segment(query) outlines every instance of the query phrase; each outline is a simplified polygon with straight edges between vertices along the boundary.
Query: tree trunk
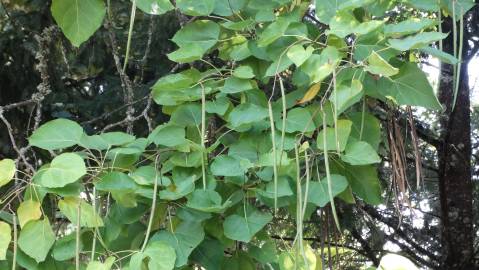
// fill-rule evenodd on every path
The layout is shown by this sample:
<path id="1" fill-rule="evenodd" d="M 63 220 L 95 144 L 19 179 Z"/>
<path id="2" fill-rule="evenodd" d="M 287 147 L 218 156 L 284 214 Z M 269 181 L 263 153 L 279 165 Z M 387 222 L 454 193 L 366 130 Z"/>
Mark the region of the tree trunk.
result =
<path id="1" fill-rule="evenodd" d="M 439 93 L 439 98 L 445 109 L 441 116 L 441 143 L 438 150 L 440 195 L 442 223 L 442 232 L 441 239 L 443 256 L 442 269 L 451 269 L 464 270 L 474 269 L 473 256 L 473 243 L 474 239 L 473 226 L 473 213 L 472 194 L 473 190 L 471 168 L 471 141 L 469 80 L 467 66 L 470 59 L 469 53 L 471 49 L 467 41 L 468 35 L 464 35 L 463 61 L 460 74 L 460 82 L 455 106 L 454 103 L 454 90 L 453 69 L 452 65 L 442 64 Z M 451 34 L 443 42 L 444 51 L 453 55 L 452 21 L 449 17 L 442 22 L 443 32 Z"/>

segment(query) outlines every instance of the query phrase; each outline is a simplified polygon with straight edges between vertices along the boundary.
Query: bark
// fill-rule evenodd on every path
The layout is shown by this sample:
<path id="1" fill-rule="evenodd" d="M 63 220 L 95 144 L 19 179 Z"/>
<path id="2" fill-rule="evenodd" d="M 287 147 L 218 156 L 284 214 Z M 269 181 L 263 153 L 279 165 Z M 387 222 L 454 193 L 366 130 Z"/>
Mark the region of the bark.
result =
<path id="1" fill-rule="evenodd" d="M 452 65 L 442 64 L 441 69 L 441 75 L 439 93 L 439 99 L 445 110 L 441 116 L 441 142 L 438 149 L 439 165 L 439 182 L 442 223 L 441 233 L 442 255 L 442 269 L 475 269 L 473 259 L 473 243 L 474 239 L 473 226 L 473 188 L 471 170 L 471 131 L 470 100 L 467 65 L 470 59 L 470 46 L 467 41 L 469 37 L 465 31 L 464 39 L 463 60 L 460 76 L 460 83 L 455 106 L 453 105 L 454 99 L 454 81 L 451 75 L 453 69 Z M 442 22 L 443 32 L 451 33 L 448 38 L 443 41 L 443 47 L 445 52 L 453 54 L 452 21 L 449 17 Z"/>

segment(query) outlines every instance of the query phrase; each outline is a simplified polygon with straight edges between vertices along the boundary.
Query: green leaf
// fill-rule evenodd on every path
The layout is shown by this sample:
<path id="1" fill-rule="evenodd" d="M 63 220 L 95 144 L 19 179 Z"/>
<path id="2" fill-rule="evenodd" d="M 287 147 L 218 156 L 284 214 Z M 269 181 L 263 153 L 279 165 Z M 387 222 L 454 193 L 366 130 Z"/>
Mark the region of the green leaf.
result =
<path id="1" fill-rule="evenodd" d="M 268 117 L 268 111 L 266 108 L 258 106 L 254 104 L 250 103 L 244 103 L 237 106 L 229 113 L 228 118 L 228 122 L 234 127 L 238 127 L 242 125 L 255 123 L 260 121 Z"/>
<path id="2" fill-rule="evenodd" d="M 55 235 L 48 220 L 49 219 L 45 219 L 28 222 L 25 226 L 20 232 L 18 240 L 18 247 L 26 254 L 34 259 L 37 263 L 44 261 L 50 249 L 53 245 L 55 241 Z"/>
<path id="3" fill-rule="evenodd" d="M 246 172 L 249 167 L 246 159 L 242 159 L 235 156 L 218 155 L 213 161 L 210 167 L 212 174 L 216 176 L 243 176 Z"/>
<path id="4" fill-rule="evenodd" d="M 215 7 L 213 13 L 222 16 L 230 16 L 241 11 L 242 8 L 246 5 L 247 1 L 248 0 L 236 0 L 234 1 L 215 1 Z"/>
<path id="5" fill-rule="evenodd" d="M 53 246 L 52 255 L 55 260 L 60 261 L 71 260 L 69 259 L 75 258 L 76 254 L 76 233 L 74 232 L 57 240 Z M 80 252 L 83 248 L 83 241 L 80 241 Z"/>
<path id="6" fill-rule="evenodd" d="M 373 74 L 389 77 L 395 75 L 399 72 L 399 70 L 391 65 L 378 54 L 374 51 L 373 51 L 369 57 L 367 59 L 368 64 L 365 68 L 365 71 L 367 71 Z"/>
<path id="7" fill-rule="evenodd" d="M 235 78 L 246 79 L 250 79 L 254 77 L 255 76 L 253 70 L 250 66 L 243 65 L 236 68 L 233 72 L 233 76 L 237 77 Z"/>
<path id="8" fill-rule="evenodd" d="M 439 10 L 439 7 L 440 1 L 434 0 L 407 0 L 406 2 L 414 7 L 418 9 L 426 10 L 427 11 L 431 11 L 435 12 Z"/>
<path id="9" fill-rule="evenodd" d="M 323 80 L 330 75 L 337 66 L 341 58 L 338 50 L 335 47 L 329 46 L 322 50 L 321 55 L 313 54 L 301 65 L 300 70 L 309 76 L 311 85 L 312 84 L 319 82 Z"/>
<path id="10" fill-rule="evenodd" d="M 316 16 L 322 24 L 329 24 L 332 18 L 336 15 L 336 11 L 338 10 L 338 6 L 342 3 L 346 2 L 346 0 L 315 0 L 316 7 L 315 12 L 316 12 Z"/>
<path id="11" fill-rule="evenodd" d="M 420 18 L 411 18 L 396 24 L 389 24 L 385 26 L 384 30 L 385 36 L 397 37 L 416 33 L 424 29 L 428 28 L 437 24 L 437 21 L 435 20 L 424 18 L 418 19 Z"/>
<path id="12" fill-rule="evenodd" d="M 92 36 L 101 25 L 106 11 L 104 2 L 100 0 L 84 0 L 80 1 L 76 0 L 52 0 L 51 11 L 55 20 L 62 30 L 65 35 L 71 42 L 74 46 L 78 47 Z"/>
<path id="13" fill-rule="evenodd" d="M 153 97 L 156 103 L 162 105 L 178 105 L 187 101 L 192 101 L 201 99 L 201 86 L 197 85 L 197 83 L 201 78 L 201 74 L 198 70 L 194 69 L 189 69 L 179 73 L 165 76 L 159 79 L 152 88 L 153 92 L 152 91 Z"/>
<path id="14" fill-rule="evenodd" d="M 250 80 L 246 79 L 242 79 L 234 77 L 229 77 L 229 78 L 225 80 L 224 86 L 219 90 L 223 93 L 227 94 L 231 94 L 238 93 L 253 89 L 253 86 Z"/>
<path id="15" fill-rule="evenodd" d="M 363 116 L 362 112 L 356 112 L 348 116 L 353 123 L 351 131 L 351 136 L 357 139 L 357 140 L 361 140 L 366 142 L 372 146 L 375 151 L 377 151 L 380 143 L 382 135 L 381 130 L 381 126 L 379 121 L 376 117 L 369 113 L 365 112 Z M 362 135 L 360 134 L 362 130 Z"/>
<path id="16" fill-rule="evenodd" d="M 343 0 L 341 4 L 340 4 L 338 8 L 341 10 L 349 10 L 357 8 L 364 7 L 376 1 L 374 0 L 347 0 L 345 1 Z"/>
<path id="17" fill-rule="evenodd" d="M 43 171 L 39 171 L 39 184 L 45 187 L 54 188 L 63 187 L 67 185 L 75 182 L 82 177 L 87 173 L 85 164 L 82 158 L 78 154 L 72 153 L 63 153 L 53 159 L 49 167 Z"/>
<path id="18" fill-rule="evenodd" d="M 285 123 L 286 125 L 284 128 L 285 132 L 289 133 L 300 132 L 310 132 L 315 131 L 316 127 L 311 114 L 308 110 L 304 108 L 298 107 L 299 108 L 294 108 L 288 111 Z M 283 130 L 283 119 L 277 119 L 276 126 L 278 130 Z"/>
<path id="19" fill-rule="evenodd" d="M 213 270 L 221 270 L 221 265 L 224 259 L 224 250 L 225 248 L 221 242 L 215 239 L 210 238 L 206 238 L 193 252 L 191 255 L 191 260 L 200 264 L 204 269 Z"/>
<path id="20" fill-rule="evenodd" d="M 142 166 L 140 167 L 139 167 L 131 173 L 130 172 L 130 177 L 134 179 L 137 184 L 142 185 L 149 186 L 153 186 L 156 178 L 156 180 L 160 186 L 167 186 L 171 184 L 171 182 L 170 178 L 163 175 L 160 175 L 160 172 L 155 169 L 155 167 L 151 166 Z"/>
<path id="21" fill-rule="evenodd" d="M 181 63 L 187 63 L 199 60 L 202 58 L 206 51 L 198 44 L 187 44 L 180 47 L 180 48 L 175 51 L 168 54 L 167 55 L 168 59 L 174 62 Z"/>
<path id="22" fill-rule="evenodd" d="M 248 253 L 256 260 L 264 264 L 270 263 L 274 263 L 278 261 L 278 258 L 276 246 L 275 242 L 271 240 L 267 240 L 262 246 L 250 245 L 248 247 Z"/>
<path id="23" fill-rule="evenodd" d="M 203 152 L 201 151 L 195 151 L 193 152 L 186 152 L 188 153 L 179 152 L 175 153 L 169 160 L 173 165 L 181 167 L 199 167 L 201 164 L 203 156 Z"/>
<path id="24" fill-rule="evenodd" d="M 258 189 L 257 192 L 260 195 L 271 199 L 277 196 L 278 198 L 283 197 L 291 196 L 294 194 L 289 184 L 288 178 L 286 177 L 280 177 L 278 178 L 277 187 L 277 191 L 275 194 L 275 186 L 273 181 L 270 182 L 266 184 L 265 190 Z"/>
<path id="25" fill-rule="evenodd" d="M 108 133 L 104 133 L 100 134 L 100 136 L 110 147 L 113 146 L 123 145 L 126 144 L 131 143 L 135 140 L 135 136 L 122 132 L 106 132 Z"/>
<path id="26" fill-rule="evenodd" d="M 197 176 L 193 175 L 191 176 L 184 177 L 178 178 L 180 177 L 174 177 L 173 179 L 173 183 L 168 186 L 165 190 L 161 190 L 159 193 L 160 198 L 166 200 L 171 200 L 171 201 L 179 199 L 184 197 L 190 193 L 194 191 L 195 186 L 194 182 Z"/>
<path id="27" fill-rule="evenodd" d="M 475 4 L 474 0 L 441 0 L 441 7 L 443 8 L 443 12 L 447 14 L 450 17 L 454 16 L 453 15 L 453 3 L 454 5 L 455 17 L 456 21 L 458 20 L 465 15 L 465 13 L 469 11 Z"/>
<path id="28" fill-rule="evenodd" d="M 191 104 L 187 104 L 179 106 L 172 114 L 169 122 L 180 126 L 185 126 L 198 127 L 202 124 L 201 117 L 201 105 L 194 103 L 189 103 Z"/>
<path id="29" fill-rule="evenodd" d="M 329 99 L 336 109 L 338 115 L 340 114 L 350 107 L 356 103 L 360 101 L 363 95 L 363 87 L 360 81 L 353 79 L 349 87 L 341 83 L 331 95 Z"/>
<path id="30" fill-rule="evenodd" d="M 32 220 L 39 220 L 42 214 L 40 207 L 41 209 L 41 205 L 38 201 L 28 200 L 27 200 L 22 202 L 19 206 L 17 210 L 17 214 L 20 226 L 21 227 L 23 228 L 28 222 Z"/>
<path id="31" fill-rule="evenodd" d="M 181 63 L 191 62 L 192 61 L 201 59 L 204 54 L 217 43 L 220 32 L 220 26 L 215 22 L 208 20 L 198 20 L 188 24 L 179 30 L 172 39 L 180 48 L 178 50 L 168 54 L 168 58 L 173 61 Z"/>
<path id="32" fill-rule="evenodd" d="M 328 151 L 337 151 L 337 145 L 339 145 L 339 149 L 341 152 L 345 149 L 351 130 L 352 122 L 348 120 L 338 120 L 337 122 L 338 144 L 336 141 L 336 136 L 335 129 L 331 127 L 327 127 L 325 132 L 324 129 L 319 132 L 317 139 L 317 146 L 319 150 L 324 150 L 324 136 L 326 136 L 326 141 L 327 141 L 326 145 Z"/>
<path id="33" fill-rule="evenodd" d="M 287 57 L 298 67 L 302 65 L 312 54 L 314 50 L 314 47 L 310 46 L 309 46 L 305 49 L 302 45 L 298 44 L 293 46 L 287 51 Z"/>
<path id="34" fill-rule="evenodd" d="M 267 69 L 265 73 L 265 77 L 270 77 L 282 72 L 289 68 L 289 66 L 293 64 L 293 63 L 289 58 L 284 55 L 282 55 L 274 61 Z"/>
<path id="35" fill-rule="evenodd" d="M 220 32 L 220 26 L 216 23 L 212 21 L 208 20 L 197 20 L 193 22 L 186 25 L 182 28 L 173 36 L 172 41 L 176 43 L 180 47 L 193 44 L 198 45 L 205 52 L 209 49 L 213 47 L 218 41 L 219 36 Z M 206 1 L 202 1 L 190 0 L 190 2 L 201 3 Z M 186 0 L 181 0 L 176 2 L 178 5 L 180 1 L 184 1 Z"/>
<path id="36" fill-rule="evenodd" d="M 426 46 L 426 47 L 419 48 L 419 51 L 430 55 L 437 58 L 442 62 L 453 65 L 455 65 L 459 63 L 459 59 L 458 59 L 452 55 L 442 51 L 435 48 Z"/>
<path id="37" fill-rule="evenodd" d="M 233 240 L 248 242 L 253 238 L 255 234 L 259 232 L 264 226 L 272 220 L 271 214 L 267 213 L 263 213 L 255 209 L 249 209 L 246 214 L 246 216 L 242 216 L 235 214 L 229 216 L 224 220 L 223 227 L 225 236 Z"/>
<path id="38" fill-rule="evenodd" d="M 381 27 L 384 23 L 383 21 L 375 20 L 367 21 L 360 23 L 357 21 L 353 14 L 349 12 L 338 12 L 332 19 L 329 24 L 330 30 L 327 31 L 328 35 L 333 34 L 341 38 L 344 38 L 349 35 L 354 33 L 357 36 L 365 35 Z"/>
<path id="39" fill-rule="evenodd" d="M 80 205 L 80 226 L 90 228 L 99 227 L 103 226 L 103 222 L 101 218 L 91 205 L 84 201 L 84 200 L 73 197 L 67 197 L 59 201 L 58 205 L 60 212 L 68 218 L 72 224 L 77 224 L 78 208 Z"/>
<path id="40" fill-rule="evenodd" d="M 202 1 L 194 0 L 177 0 L 176 3 L 177 8 L 183 13 L 187 15 L 194 16 L 206 16 L 212 13 L 215 7 L 215 0 L 200 0 Z"/>
<path id="41" fill-rule="evenodd" d="M 177 126 L 175 125 L 167 124 L 165 125 L 161 125 L 154 129 L 148 137 L 148 141 L 153 142 L 157 145 L 162 145 L 168 147 L 172 147 L 184 144 L 186 142 L 185 137 L 185 131 L 184 127 Z"/>
<path id="42" fill-rule="evenodd" d="M 113 257 L 108 257 L 104 262 L 96 261 L 90 261 L 86 269 L 87 270 L 110 270 L 113 265 L 115 261 L 115 258 Z M 149 268 L 152 270 L 155 268 Z"/>
<path id="43" fill-rule="evenodd" d="M 441 40 L 447 37 L 448 34 L 436 32 L 423 32 L 413 36 L 409 36 L 403 39 L 389 39 L 389 44 L 391 47 L 400 51 L 406 51 L 412 49 L 420 48 L 425 46 L 433 42 Z"/>
<path id="44" fill-rule="evenodd" d="M 204 212 L 221 213 L 229 206 L 231 202 L 227 201 L 222 205 L 222 199 L 220 195 L 216 191 L 210 190 L 200 190 L 195 190 L 192 194 L 188 196 L 188 201 L 186 205 L 187 207 Z"/>
<path id="45" fill-rule="evenodd" d="M 404 105 L 421 106 L 425 108 L 436 110 L 440 110 L 442 107 L 434 93 L 432 87 L 423 71 L 414 63 L 406 63 L 400 68 L 400 72 L 396 75 L 390 78 L 383 78 L 378 81 L 376 87 L 380 93 L 386 97 L 391 97 L 400 105 Z"/>
<path id="46" fill-rule="evenodd" d="M 175 249 L 176 255 L 176 259 L 175 266 L 178 267 L 182 266 L 186 264 L 191 253 L 204 239 L 205 235 L 202 225 L 198 222 L 188 222 L 184 221 L 179 225 L 174 232 L 164 231 L 157 232 L 150 240 L 152 243 L 156 241 L 162 242 L 166 243 L 170 245 Z"/>
<path id="47" fill-rule="evenodd" d="M 364 165 L 376 163 L 379 163 L 381 160 L 376 152 L 373 147 L 366 142 L 359 141 L 355 141 L 347 144 L 344 155 L 341 155 L 341 159 L 346 162 L 352 165 Z"/>
<path id="48" fill-rule="evenodd" d="M 230 102 L 228 98 L 226 97 L 219 97 L 215 100 L 207 101 L 206 104 L 206 112 L 210 113 L 214 113 L 219 115 L 222 116 L 226 113 L 230 106 Z"/>
<path id="49" fill-rule="evenodd" d="M 170 270 L 174 269 L 176 257 L 175 250 L 172 246 L 167 243 L 163 242 L 150 242 L 147 247 L 143 252 L 139 252 L 135 254 L 131 257 L 130 264 L 130 270 L 139 270 L 146 269 L 142 265 L 144 260 L 148 257 L 148 270 Z"/>
<path id="50" fill-rule="evenodd" d="M 359 23 L 355 18 L 352 13 L 348 12 L 338 12 L 331 20 L 329 23 L 330 30 L 328 30 L 327 34 L 333 34 L 341 38 L 344 38 L 350 34 L 354 33 L 354 31 L 359 24 Z"/>
<path id="51" fill-rule="evenodd" d="M 234 21 L 229 21 L 222 23 L 221 22 L 221 26 L 227 29 L 232 30 L 238 31 L 243 30 L 248 27 L 253 25 L 254 23 L 254 21 L 250 19 L 244 19 L 246 20 Z M 217 3 L 226 3 L 223 1 L 217 1 Z"/>
<path id="52" fill-rule="evenodd" d="M 7 184 L 12 180 L 15 175 L 16 169 L 15 163 L 13 160 L 9 159 L 4 159 L 0 161 L 0 187 L 1 187 Z"/>
<path id="53" fill-rule="evenodd" d="M 6 254 L 11 241 L 11 228 L 9 224 L 2 221 L 0 221 L 0 260 L 5 260 L 6 258 Z"/>
<path id="54" fill-rule="evenodd" d="M 364 200 L 367 204 L 377 205 L 382 203 L 381 190 L 381 186 L 377 175 L 377 171 L 375 167 L 371 165 L 363 166 L 352 166 L 344 163 L 344 166 L 340 165 L 341 167 L 337 169 L 333 169 L 334 173 L 341 173 L 346 177 L 353 192 L 355 194 L 360 198 Z"/>
<path id="55" fill-rule="evenodd" d="M 100 177 L 100 181 L 96 182 L 95 185 L 96 189 L 100 191 L 107 191 L 111 192 L 118 191 L 128 192 L 132 192 L 138 188 L 134 180 L 126 174 L 121 172 L 117 172 L 113 171 L 114 172 L 109 172 Z"/>
<path id="56" fill-rule="evenodd" d="M 259 47 L 263 47 L 267 46 L 283 36 L 287 29 L 290 23 L 290 21 L 285 19 L 286 18 L 278 18 L 278 19 L 267 26 L 259 35 L 258 43 L 257 43 Z"/>
<path id="57" fill-rule="evenodd" d="M 80 142 L 80 140 L 83 134 L 83 128 L 75 122 L 67 119 L 57 119 L 48 122 L 44 124 L 34 131 L 29 140 L 30 145 L 38 147 L 43 149 L 50 150 L 55 150 L 72 146 Z"/>
<path id="58" fill-rule="evenodd" d="M 331 201 L 330 199 L 327 179 L 326 177 L 319 181 L 311 181 L 309 184 L 308 198 L 308 202 L 312 203 L 320 207 L 323 207 Z M 348 186 L 348 181 L 344 176 L 336 174 L 331 174 L 331 184 L 332 194 L 333 198 L 337 196 L 345 190 Z M 303 193 L 305 190 L 305 183 L 303 186 Z"/>
<path id="59" fill-rule="evenodd" d="M 169 0 L 136 0 L 136 4 L 139 9 L 140 9 L 144 12 L 153 15 L 160 15 L 174 9 L 174 7 Z"/>

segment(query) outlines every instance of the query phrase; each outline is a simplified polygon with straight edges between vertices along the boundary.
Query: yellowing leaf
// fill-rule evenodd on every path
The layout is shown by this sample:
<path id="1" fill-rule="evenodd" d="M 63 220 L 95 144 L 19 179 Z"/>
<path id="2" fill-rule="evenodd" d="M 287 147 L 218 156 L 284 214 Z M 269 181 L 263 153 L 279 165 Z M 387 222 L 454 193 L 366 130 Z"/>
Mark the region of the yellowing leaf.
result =
<path id="1" fill-rule="evenodd" d="M 389 77 L 395 75 L 400 71 L 396 68 L 391 65 L 378 54 L 377 54 L 374 50 L 368 58 L 367 57 L 368 64 L 369 65 L 365 67 L 365 70 L 373 74 L 380 75 L 387 77 Z"/>
<path id="2" fill-rule="evenodd" d="M 0 260 L 5 260 L 6 258 L 6 252 L 10 243 L 11 239 L 11 230 L 10 225 L 4 222 L 0 221 Z"/>
<path id="3" fill-rule="evenodd" d="M 5 159 L 0 161 L 0 187 L 4 186 L 5 185 L 10 182 L 13 178 L 16 170 L 14 161 L 10 159 Z"/>
<path id="4" fill-rule="evenodd" d="M 37 220 L 41 218 L 42 213 L 40 209 L 40 203 L 37 201 L 29 200 L 25 200 L 27 201 L 22 202 L 19 207 L 18 206 L 17 213 L 18 217 L 20 226 L 23 228 L 26 223 L 32 220 Z"/>
<path id="5" fill-rule="evenodd" d="M 298 101 L 298 104 L 302 104 L 312 100 L 318 93 L 320 89 L 321 85 L 321 83 L 317 83 L 313 85 L 308 89 L 308 90 L 301 100 Z"/>

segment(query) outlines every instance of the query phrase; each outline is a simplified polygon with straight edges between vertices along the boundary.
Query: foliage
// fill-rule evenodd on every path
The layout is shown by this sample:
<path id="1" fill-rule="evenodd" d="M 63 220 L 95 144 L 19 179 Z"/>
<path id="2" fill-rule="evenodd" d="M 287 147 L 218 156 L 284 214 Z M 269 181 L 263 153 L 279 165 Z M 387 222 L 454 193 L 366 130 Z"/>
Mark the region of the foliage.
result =
<path id="1" fill-rule="evenodd" d="M 323 269 L 314 251 L 303 239 L 304 220 L 309 220 L 316 207 L 330 207 L 339 230 L 345 225 L 337 216 L 335 204 L 351 204 L 357 200 L 376 206 L 384 201 L 376 164 L 381 162 L 385 148 L 379 120 L 369 111 L 368 102 L 380 102 L 394 106 L 408 105 L 437 110 L 442 109 L 424 73 L 410 54 L 428 53 L 439 55 L 428 46 L 448 36 L 436 28 L 438 21 L 433 18 L 419 22 L 412 18 L 396 23 L 375 14 L 385 14 L 400 4 L 416 10 L 450 10 L 450 1 L 427 5 L 414 1 L 315 1 L 316 20 L 304 20 L 310 6 L 307 1 L 273 0 L 238 0 L 227 5 L 221 0 L 176 0 L 176 6 L 165 0 L 132 0 L 132 5 L 149 14 L 160 15 L 176 9 L 184 15 L 193 16 L 171 39 L 178 48 L 166 56 L 183 67 L 180 71 L 159 78 L 151 88 L 151 96 L 166 117 L 148 136 L 143 137 L 121 132 L 105 132 L 94 135 L 72 120 L 56 119 L 41 125 L 28 139 L 31 146 L 54 154 L 52 159 L 35 173 L 24 193 L 25 200 L 17 209 L 11 225 L 19 223 L 18 243 L 10 248 L 10 225 L 1 221 L 0 257 L 28 269 L 47 269 L 51 263 L 60 262 L 66 267 L 93 269 L 191 269 L 196 264 L 211 269 L 270 269 Z M 78 48 L 100 28 L 109 8 L 102 0 L 63 1 L 53 0 L 51 7 L 52 15 L 67 39 Z M 277 244 L 269 230 L 280 216 L 294 217 L 296 221 L 294 244 Z M 13 180 L 16 169 L 12 160 L 0 160 L 0 187 Z M 399 269 L 386 267 L 388 256 L 378 269 Z M 60 239 L 53 232 L 60 228 L 64 234 Z M 209 55 L 217 55 L 218 61 L 209 61 Z M 444 59 L 455 58 L 440 52 Z"/>

